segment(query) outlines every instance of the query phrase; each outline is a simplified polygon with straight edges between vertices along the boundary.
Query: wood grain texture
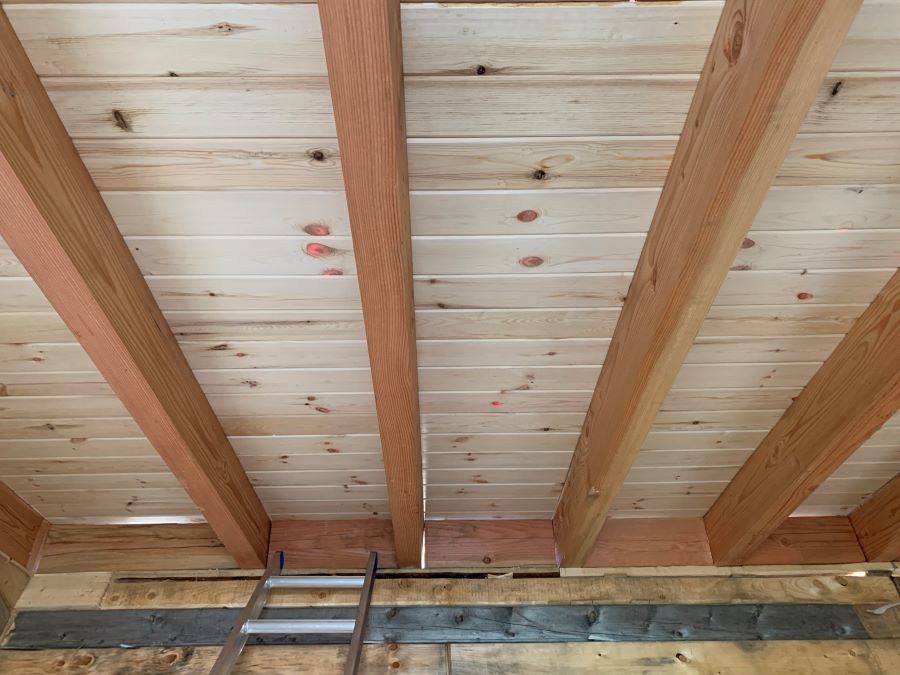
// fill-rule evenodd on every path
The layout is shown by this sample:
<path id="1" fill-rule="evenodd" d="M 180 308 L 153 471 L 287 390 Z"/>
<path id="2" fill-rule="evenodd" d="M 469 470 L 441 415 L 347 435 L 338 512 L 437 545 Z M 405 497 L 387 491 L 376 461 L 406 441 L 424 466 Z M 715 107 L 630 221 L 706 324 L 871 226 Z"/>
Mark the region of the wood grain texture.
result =
<path id="1" fill-rule="evenodd" d="M 413 237 L 412 244 L 415 275 L 489 275 L 518 274 L 536 275 L 584 273 L 632 272 L 645 239 L 642 233 L 549 235 Z M 129 236 L 125 241 L 145 276 L 289 275 L 308 276 L 334 274 L 335 269 L 349 275 L 357 273 L 352 244 L 348 237 L 273 236 L 157 237 Z M 794 270 L 806 267 L 823 271 L 833 269 L 887 269 L 900 258 L 900 229 L 872 230 L 821 230 L 790 232 L 749 232 L 731 265 L 734 270 Z M 28 276 L 11 251 L 0 248 L 0 277 Z M 309 252 L 328 245 L 327 255 L 314 255 Z"/>
<path id="2" fill-rule="evenodd" d="M 45 93 L 5 14 L 0 13 L 0 75 L 4 80 L 0 118 L 0 199 L 8 215 L 0 225 L 3 237 L 72 329 L 131 413 L 200 506 L 224 542 L 242 564 L 257 565 L 264 562 L 269 521 L 152 296 Z"/>
<path id="3" fill-rule="evenodd" d="M 791 517 L 784 522 L 745 560 L 747 565 L 835 564 L 864 562 L 865 558 L 849 521 L 846 517 L 836 516 L 834 517 Z"/>
<path id="4" fill-rule="evenodd" d="M 407 131 L 410 138 L 490 137 L 494 136 L 547 137 L 621 135 L 669 135 L 681 132 L 697 80 L 696 75 L 612 76 L 523 76 L 512 78 L 459 76 L 415 76 L 405 78 Z M 42 81 L 72 138 L 179 137 L 183 138 L 272 137 L 332 138 L 336 136 L 327 79 L 323 77 L 200 77 L 170 78 L 48 77 Z M 800 131 L 835 133 L 900 131 L 893 111 L 900 103 L 900 77 L 895 73 L 832 73 L 826 78 Z"/>
<path id="5" fill-rule="evenodd" d="M 348 208 L 355 249 L 365 327 L 393 524 L 397 562 L 400 567 L 420 566 L 424 523 L 421 440 L 419 410 L 408 181 L 399 4 L 398 0 L 320 0 L 319 7 Z"/>
<path id="6" fill-rule="evenodd" d="M 699 519 L 637 519 L 608 519 L 601 530 L 593 549 L 585 560 L 585 567 L 708 565 L 712 564 L 705 532 Z"/>
<path id="7" fill-rule="evenodd" d="M 552 526 L 549 520 L 470 521 L 450 520 L 435 520 L 426 522 L 425 537 L 426 567 L 461 567 L 541 565 L 555 566 Z"/>
<path id="8" fill-rule="evenodd" d="M 20 675 L 44 675 L 51 667 L 76 672 L 87 667 L 97 673 L 141 672 L 159 675 L 179 673 L 193 675 L 202 675 L 209 672 L 222 648 L 216 647 L 149 647 L 133 649 L 73 649 L 43 650 L 28 652 L 0 651 L 0 669 Z M 248 646 L 234 670 L 235 675 L 339 675 L 344 672 L 347 656 L 347 645 L 310 645 L 270 646 L 261 647 Z M 400 667 L 403 672 L 450 675 L 447 649 L 446 645 L 400 645 L 392 644 L 364 645 L 359 672 L 364 675 L 395 672 Z"/>
<path id="9" fill-rule="evenodd" d="M 208 525 L 179 524 L 175 525 L 133 525 L 121 526 L 55 525 L 51 528 L 39 569 L 40 574 L 78 572 L 157 570 L 177 568 L 194 569 L 232 568 L 238 566 Z"/>
<path id="10" fill-rule="evenodd" d="M 4 483 L 0 481 L 0 533 L 2 533 L 0 552 L 31 572 L 37 568 L 50 525 L 42 515 L 37 512 Z"/>
<path id="11" fill-rule="evenodd" d="M 677 675 L 689 668 L 699 673 L 715 673 L 723 670 L 750 675 L 764 675 L 775 672 L 786 675 L 804 675 L 813 671 L 824 675 L 888 675 L 900 667 L 897 652 L 900 648 L 900 640 L 856 641 L 730 642 L 686 641 L 676 645 L 661 643 L 604 643 L 601 650 L 596 644 L 540 644 L 518 645 L 486 644 L 451 644 L 450 655 L 454 675 L 538 675 L 564 667 L 574 672 L 581 672 L 637 675 L 649 671 L 662 675 Z"/>
<path id="12" fill-rule="evenodd" d="M 646 187 L 661 187 L 670 169 L 678 141 L 677 136 L 583 136 L 559 138 L 409 139 L 409 186 L 416 190 L 534 190 Z M 76 146 L 97 187 L 104 191 L 173 190 L 225 191 L 232 190 L 338 190 L 343 187 L 342 170 L 346 157 L 333 140 L 308 138 L 189 139 L 136 137 L 112 139 L 75 139 Z M 807 133 L 797 136 L 793 145 L 788 145 L 774 181 L 781 186 L 900 184 L 900 132 L 882 133 Z"/>
<path id="13" fill-rule="evenodd" d="M 728 564 L 744 560 L 856 450 L 900 409 L 900 352 L 896 349 L 900 336 L 900 272 L 896 272 L 880 294 L 858 320 L 718 499 L 704 518 L 716 563 Z"/>
<path id="14" fill-rule="evenodd" d="M 810 104 L 857 11 L 859 3 L 809 1 L 776 6 L 765 2 L 726 3 L 668 176 L 583 427 L 554 521 L 561 564 L 579 567 L 591 549 L 618 490 L 717 293 Z"/>
<path id="15" fill-rule="evenodd" d="M 871 498 L 856 509 L 850 515 L 850 522 L 868 561 L 894 561 L 900 559 L 900 476 L 892 479 Z"/>
<path id="16" fill-rule="evenodd" d="M 608 568 L 601 574 L 552 578 L 528 577 L 452 578 L 453 570 L 447 570 L 446 576 L 422 578 L 393 578 L 386 574 L 379 577 L 372 596 L 372 607 L 425 606 L 588 605 L 600 602 L 607 604 L 652 604 L 662 602 L 684 604 L 744 604 L 757 603 L 864 604 L 887 603 L 897 598 L 896 589 L 887 577 L 854 577 L 809 573 L 805 576 L 788 576 L 792 571 L 757 577 L 707 574 L 695 567 L 632 569 L 629 575 Z M 173 576 L 166 578 L 147 578 L 119 575 L 100 589 L 102 599 L 97 596 L 100 579 L 73 577 L 69 575 L 41 575 L 35 579 L 45 591 L 38 598 L 29 591 L 21 602 L 21 609 L 81 607 L 101 607 L 105 609 L 173 609 L 245 606 L 257 582 L 255 577 L 208 576 L 202 579 Z M 359 597 L 357 589 L 283 589 L 270 597 L 267 607 L 356 607 Z M 73 596 L 72 584 L 83 584 L 84 596 Z M 68 576 L 71 588 L 60 588 Z M 672 573 L 667 576 L 657 576 L 661 570 Z"/>
<path id="17" fill-rule="evenodd" d="M 380 568 L 398 567 L 398 563 L 394 548 L 396 540 L 391 520 L 373 519 L 356 520 L 274 520 L 269 552 L 283 551 L 285 556 L 285 567 L 291 569 L 364 569 L 370 552 L 378 552 Z"/>
<path id="18" fill-rule="evenodd" d="M 702 67 L 722 6 L 721 1 L 674 3 L 670 2 L 547 4 L 515 3 L 504 6 L 454 6 L 447 3 L 407 4 L 403 6 L 404 69 L 407 74 L 477 75 L 479 65 L 489 78 L 526 75 L 698 73 Z M 49 9 L 33 3 L 4 3 L 41 75 L 127 75 L 178 76 L 293 75 L 325 75 L 325 66 L 315 8 L 312 4 L 271 3 L 223 7 L 199 3 L 59 4 Z M 891 0 L 867 0 L 833 66 L 840 71 L 889 71 L 897 69 L 897 7 Z"/>

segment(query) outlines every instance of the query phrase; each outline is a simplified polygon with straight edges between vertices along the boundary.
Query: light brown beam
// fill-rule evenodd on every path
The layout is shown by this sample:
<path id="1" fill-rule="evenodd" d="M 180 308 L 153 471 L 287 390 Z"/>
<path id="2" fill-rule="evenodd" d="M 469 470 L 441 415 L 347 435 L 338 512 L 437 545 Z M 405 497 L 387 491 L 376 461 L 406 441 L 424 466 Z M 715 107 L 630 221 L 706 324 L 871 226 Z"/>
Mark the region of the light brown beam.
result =
<path id="1" fill-rule="evenodd" d="M 7 486 L 0 481 L 0 551 L 32 573 L 36 570 L 42 548 L 50 528 L 50 524 Z"/>
<path id="2" fill-rule="evenodd" d="M 900 274 L 898 270 L 861 316 L 714 503 L 704 518 L 714 561 L 718 564 L 740 564 L 856 450 L 900 408 Z M 858 516 L 857 523 L 869 520 Z"/>
<path id="3" fill-rule="evenodd" d="M 575 450 L 554 521 L 558 555 L 562 566 L 580 566 L 591 550 L 607 514 L 676 375 L 783 160 L 858 9 L 859 0 L 728 0 L 724 7 L 633 278 Z"/>
<path id="4" fill-rule="evenodd" d="M 900 475 L 898 475 L 879 490 L 874 496 L 854 510 L 850 515 L 850 521 L 855 531 L 861 547 L 869 561 L 900 561 Z"/>
<path id="5" fill-rule="evenodd" d="M 242 566 L 265 566 L 269 527 L 269 519 L 186 361 L 113 220 L 67 134 L 4 13 L 0 9 L 0 212 L 0 233 L 87 352 L 135 420 L 191 496 L 231 554 Z"/>
<path id="6" fill-rule="evenodd" d="M 415 336 L 408 184 L 399 0 L 319 0 L 319 10 L 357 268 L 398 563 L 399 567 L 420 565 L 424 524 L 421 445 Z"/>

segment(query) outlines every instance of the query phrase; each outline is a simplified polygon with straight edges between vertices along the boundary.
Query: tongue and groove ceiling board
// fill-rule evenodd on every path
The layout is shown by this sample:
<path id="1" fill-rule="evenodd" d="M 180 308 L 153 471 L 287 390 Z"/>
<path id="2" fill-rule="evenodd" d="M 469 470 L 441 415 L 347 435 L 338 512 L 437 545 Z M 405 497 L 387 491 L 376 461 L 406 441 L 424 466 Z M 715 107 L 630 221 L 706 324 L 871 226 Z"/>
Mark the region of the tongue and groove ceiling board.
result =
<path id="1" fill-rule="evenodd" d="M 427 517 L 550 519 L 723 4 L 692 0 L 678 3 L 403 4 L 402 13 L 414 284 Z M 12 23 L 271 517 L 351 518 L 390 516 L 347 208 L 317 10 L 314 4 L 3 3 Z M 900 0 L 865 1 L 613 506 L 612 517 L 701 517 L 898 267 L 900 248 Z M 198 512 L 13 255 L 0 248 L 0 477 L 50 520 L 197 519 Z M 800 514 L 847 514 L 900 470 L 900 417 L 889 421 L 799 508 Z"/>

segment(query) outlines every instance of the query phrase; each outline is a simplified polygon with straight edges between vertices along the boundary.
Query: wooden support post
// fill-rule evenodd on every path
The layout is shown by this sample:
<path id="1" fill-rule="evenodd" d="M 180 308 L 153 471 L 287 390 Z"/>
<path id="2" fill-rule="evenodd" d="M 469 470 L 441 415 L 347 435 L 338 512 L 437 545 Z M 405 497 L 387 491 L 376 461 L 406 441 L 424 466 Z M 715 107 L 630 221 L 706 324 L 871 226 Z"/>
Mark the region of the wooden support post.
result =
<path id="1" fill-rule="evenodd" d="M 398 566 L 420 566 L 424 526 L 423 487 L 414 310 L 399 0 L 319 0 L 319 9 L 356 261 L 398 562 Z"/>
<path id="2" fill-rule="evenodd" d="M 219 538 L 240 564 L 257 568 L 265 564 L 270 521 L 128 249 L 4 13 L 0 9 L 0 212 L 0 233 L 79 341 L 141 428 L 202 511 Z"/>
<path id="3" fill-rule="evenodd" d="M 900 561 L 900 475 L 898 475 L 879 490 L 873 497 L 853 511 L 849 517 L 855 532 L 868 561 Z"/>
<path id="4" fill-rule="evenodd" d="M 574 453 L 554 522 L 558 555 L 563 566 L 581 566 L 591 550 L 613 501 L 685 357 L 774 178 L 859 7 L 859 0 L 729 0 L 725 5 L 637 267 Z"/>
<path id="5" fill-rule="evenodd" d="M 32 573 L 36 570 L 40 558 L 40 554 L 49 531 L 50 524 L 7 486 L 0 481 L 0 552 Z"/>
<path id="6" fill-rule="evenodd" d="M 741 564 L 831 474 L 900 407 L 900 275 L 899 270 L 858 320 L 718 498 L 704 518 L 714 561 L 718 564 Z M 887 495 L 872 507 L 871 515 L 856 515 L 856 523 L 881 529 L 872 518 L 884 507 L 886 516 L 890 510 L 891 497 Z M 898 501 L 895 493 L 892 506 L 896 512 Z"/>

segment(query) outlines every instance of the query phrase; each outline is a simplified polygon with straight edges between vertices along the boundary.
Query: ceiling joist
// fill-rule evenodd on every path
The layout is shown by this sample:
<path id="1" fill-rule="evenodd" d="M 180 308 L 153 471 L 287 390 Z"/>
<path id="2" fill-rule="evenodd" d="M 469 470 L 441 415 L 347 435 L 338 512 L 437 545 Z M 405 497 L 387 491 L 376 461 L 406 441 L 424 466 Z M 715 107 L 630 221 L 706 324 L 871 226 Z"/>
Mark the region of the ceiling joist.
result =
<path id="1" fill-rule="evenodd" d="M 36 569 L 40 558 L 40 553 L 50 528 L 49 522 L 36 512 L 6 485 L 0 482 L 0 542 L 0 552 L 33 573 Z"/>
<path id="2" fill-rule="evenodd" d="M 900 290 L 900 272 L 897 272 L 851 329 L 725 489 L 704 517 L 714 561 L 719 564 L 740 564 L 776 529 L 867 439 L 879 429 L 900 407 Z"/>
<path id="3" fill-rule="evenodd" d="M 0 211 L 0 234 L 82 345 L 139 426 L 189 493 L 230 553 L 241 565 L 259 567 L 265 564 L 270 522 L 214 413 L 188 365 L 137 266 L 4 13 L 0 9 Z"/>
<path id="4" fill-rule="evenodd" d="M 873 561 L 891 561 L 900 560 L 900 476 L 896 476 L 883 487 L 869 500 L 850 513 L 850 520 L 860 544 L 868 560 Z"/>
<path id="5" fill-rule="evenodd" d="M 554 520 L 558 555 L 562 565 L 581 566 L 591 550 L 615 498 L 663 402 L 755 216 L 859 7 L 860 1 L 811 0 L 777 3 L 760 0 L 729 1 L 725 3 L 667 178 L 579 438 Z"/>
<path id="6" fill-rule="evenodd" d="M 410 225 L 399 0 L 319 0 L 319 9 L 357 269 L 379 426 L 398 566 L 417 566 L 421 564 L 424 518 L 421 448 Z"/>

